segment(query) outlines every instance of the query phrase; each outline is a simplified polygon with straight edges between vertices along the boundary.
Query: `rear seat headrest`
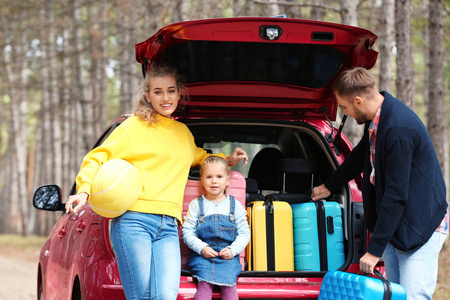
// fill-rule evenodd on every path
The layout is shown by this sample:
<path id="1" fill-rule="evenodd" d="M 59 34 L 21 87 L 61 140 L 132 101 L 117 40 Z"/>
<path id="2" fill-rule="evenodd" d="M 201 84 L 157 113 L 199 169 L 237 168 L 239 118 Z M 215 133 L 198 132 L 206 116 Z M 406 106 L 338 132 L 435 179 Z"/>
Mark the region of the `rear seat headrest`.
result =
<path id="1" fill-rule="evenodd" d="M 285 192 L 296 193 L 310 192 L 313 178 L 318 174 L 318 170 L 317 163 L 312 160 L 296 158 L 285 158 L 278 161 L 275 168 L 275 174 L 276 180 L 278 185 L 283 186 L 283 177 L 285 180 Z"/>
<path id="2" fill-rule="evenodd" d="M 284 174 L 282 173 L 291 174 L 317 174 L 317 166 L 316 162 L 311 160 L 298 158 L 284 158 L 277 161 L 275 169 L 276 174 Z"/>
<path id="3" fill-rule="evenodd" d="M 258 182 L 253 178 L 246 178 L 246 205 L 254 201 L 264 201 L 265 199 L 263 195 L 259 193 Z"/>
<path id="4" fill-rule="evenodd" d="M 246 182 L 246 192 L 252 194 L 254 194 L 259 193 L 258 184 L 257 180 L 253 178 L 245 178 Z"/>
<path id="5" fill-rule="evenodd" d="M 276 185 L 275 176 L 274 172 L 276 164 L 279 159 L 284 158 L 284 154 L 278 149 L 272 147 L 268 147 L 260 150 L 254 157 L 250 166 L 249 170 L 248 177 L 256 179 L 260 190 L 278 190 L 279 186 Z"/>

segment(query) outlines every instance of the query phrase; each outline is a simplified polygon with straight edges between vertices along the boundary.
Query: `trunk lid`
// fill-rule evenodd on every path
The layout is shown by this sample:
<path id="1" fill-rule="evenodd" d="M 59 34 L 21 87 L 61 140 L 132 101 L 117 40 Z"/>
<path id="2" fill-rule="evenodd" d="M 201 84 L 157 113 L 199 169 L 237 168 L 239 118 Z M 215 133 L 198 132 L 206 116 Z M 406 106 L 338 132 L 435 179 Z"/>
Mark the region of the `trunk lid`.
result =
<path id="1" fill-rule="evenodd" d="M 307 118 L 324 118 L 324 112 L 330 120 L 336 120 L 337 102 L 331 92 L 331 84 L 343 69 L 359 66 L 369 69 L 374 66 L 378 53 L 371 48 L 378 36 L 365 29 L 339 24 L 308 20 L 281 18 L 244 17 L 199 20 L 176 23 L 163 28 L 150 38 L 136 45 L 136 59 L 143 67 L 144 72 L 152 63 L 162 61 L 177 69 L 184 77 L 190 98 L 188 102 L 179 104 L 185 105 L 185 110 L 178 115 L 191 118 L 204 117 L 249 117 L 294 120 L 301 120 Z"/>

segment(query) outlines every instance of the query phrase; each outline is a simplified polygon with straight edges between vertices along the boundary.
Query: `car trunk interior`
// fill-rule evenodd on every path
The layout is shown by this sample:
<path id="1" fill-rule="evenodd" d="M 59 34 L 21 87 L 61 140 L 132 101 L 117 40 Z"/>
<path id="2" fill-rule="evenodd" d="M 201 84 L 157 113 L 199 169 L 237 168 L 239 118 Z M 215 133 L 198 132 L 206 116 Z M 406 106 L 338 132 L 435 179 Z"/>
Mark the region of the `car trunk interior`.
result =
<path id="1" fill-rule="evenodd" d="M 236 119 L 210 120 L 203 120 L 190 120 L 186 122 L 195 139 L 197 146 L 207 150 L 212 153 L 219 153 L 230 154 L 236 147 L 240 147 L 247 152 L 249 159 L 247 166 L 240 163 L 230 169 L 239 172 L 245 177 L 247 183 L 246 198 L 246 205 L 250 206 L 253 201 L 263 201 L 271 196 L 274 201 L 287 201 L 290 205 L 307 201 L 310 202 L 311 187 L 321 185 L 332 173 L 338 164 L 331 149 L 321 133 L 313 126 L 304 122 L 297 122 L 243 119 Z M 331 195 L 326 202 L 337 202 L 342 213 L 343 240 L 342 244 L 345 260 L 339 268 L 347 267 L 352 259 L 352 238 L 350 222 L 351 215 L 350 196 L 347 188 L 342 188 L 340 192 Z M 278 271 L 266 271 L 248 270 L 246 257 L 246 265 L 240 276 L 270 276 L 285 277 L 322 276 L 326 270 L 322 268 L 314 271 L 302 270 L 292 272 Z M 289 175 L 279 170 L 281 161 L 294 165 L 301 161 L 300 167 L 306 162 L 314 166 L 314 171 L 305 170 L 304 174 Z M 198 180 L 198 170 L 192 169 L 190 176 L 191 180 Z M 190 274 L 187 269 L 182 271 L 186 274 Z"/>

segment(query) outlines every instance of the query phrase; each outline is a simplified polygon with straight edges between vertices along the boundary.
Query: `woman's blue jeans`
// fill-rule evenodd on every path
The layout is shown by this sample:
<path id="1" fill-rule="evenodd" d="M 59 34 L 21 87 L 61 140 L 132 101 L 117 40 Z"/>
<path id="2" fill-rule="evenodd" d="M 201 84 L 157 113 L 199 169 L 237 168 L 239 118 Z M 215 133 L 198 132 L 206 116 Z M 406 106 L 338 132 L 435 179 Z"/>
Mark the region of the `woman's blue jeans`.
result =
<path id="1" fill-rule="evenodd" d="M 156 299 L 173 300 L 177 298 L 180 282 L 181 262 L 177 218 L 168 216 L 129 211 L 113 220 L 111 230 L 111 242 L 118 264 L 119 272 L 126 299 Z"/>
<path id="2" fill-rule="evenodd" d="M 439 254 L 447 235 L 439 232 L 434 232 L 431 238 L 425 244 L 415 251 L 410 253 L 398 250 L 389 243 L 386 248 L 383 255 L 387 278 L 389 281 L 400 284 L 405 288 L 408 300 L 424 300 L 426 299 L 431 300 L 436 286 L 438 267 Z"/>

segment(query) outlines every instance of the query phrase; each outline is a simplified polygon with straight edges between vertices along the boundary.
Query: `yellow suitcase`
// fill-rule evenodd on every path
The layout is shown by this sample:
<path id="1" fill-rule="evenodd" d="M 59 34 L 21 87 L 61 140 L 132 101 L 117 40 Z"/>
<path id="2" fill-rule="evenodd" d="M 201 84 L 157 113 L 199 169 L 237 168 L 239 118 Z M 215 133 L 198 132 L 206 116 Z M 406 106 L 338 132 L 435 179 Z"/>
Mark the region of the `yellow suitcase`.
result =
<path id="1" fill-rule="evenodd" d="M 294 271 L 293 232 L 292 210 L 290 205 L 286 202 L 282 201 L 273 201 L 271 198 L 264 201 L 255 201 L 248 204 L 247 208 L 248 218 L 251 234 L 251 238 L 246 250 L 246 258 L 249 271 Z"/>

